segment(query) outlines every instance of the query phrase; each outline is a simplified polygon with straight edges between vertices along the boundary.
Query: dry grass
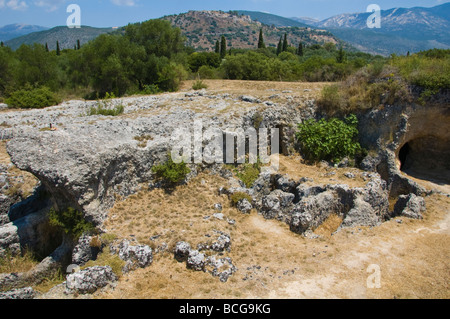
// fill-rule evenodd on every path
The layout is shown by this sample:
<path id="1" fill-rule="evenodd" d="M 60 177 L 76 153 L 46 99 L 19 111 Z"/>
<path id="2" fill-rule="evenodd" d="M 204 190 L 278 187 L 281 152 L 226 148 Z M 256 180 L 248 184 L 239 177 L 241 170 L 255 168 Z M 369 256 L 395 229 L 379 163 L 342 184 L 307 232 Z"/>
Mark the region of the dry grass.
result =
<path id="1" fill-rule="evenodd" d="M 426 199 L 428 209 L 423 220 L 411 220 L 401 217 L 401 224 L 393 220 L 375 228 L 359 227 L 342 230 L 331 236 L 342 221 L 338 216 L 332 216 L 315 232 L 322 236 L 317 239 L 309 239 L 291 232 L 286 224 L 272 220 L 265 220 L 254 212 L 249 215 L 243 215 L 230 205 L 228 198 L 217 194 L 217 187 L 226 185 L 222 177 L 201 175 L 186 186 L 182 186 L 169 195 L 161 190 L 144 191 L 118 204 L 112 209 L 106 227 L 121 238 L 134 238 L 155 248 L 165 243 L 169 244 L 169 250 L 178 240 L 186 240 L 194 247 L 199 243 L 215 239 L 214 229 L 230 233 L 232 242 L 231 251 L 224 254 L 231 257 L 238 270 L 225 284 L 206 273 L 188 270 L 184 263 L 177 263 L 170 250 L 155 255 L 153 264 L 146 269 L 141 269 L 123 276 L 115 290 L 98 294 L 96 298 L 309 298 L 450 298 L 448 286 L 450 275 L 448 263 L 450 252 L 448 245 L 450 216 L 448 210 L 450 199 L 440 195 L 434 195 Z M 366 270 L 370 264 L 380 264 L 382 288 L 369 290 L 366 285 L 369 274 Z M 225 220 L 203 217 L 212 216 L 214 203 L 222 203 Z M 302 176 L 317 169 L 297 164 Z M 234 219 L 236 223 L 233 227 L 227 223 L 226 218 Z M 152 242 L 149 236 L 162 235 Z M 343 182 L 337 174 L 336 182 Z"/>
<path id="2" fill-rule="evenodd" d="M 38 262 L 33 254 L 29 251 L 24 251 L 23 255 L 15 256 L 13 257 L 11 254 L 7 253 L 5 257 L 0 259 L 0 273 L 25 272 L 30 270 L 38 264 Z"/>
<path id="3" fill-rule="evenodd" d="M 319 163 L 315 165 L 308 165 L 304 164 L 304 161 L 300 155 L 286 156 L 280 155 L 280 174 L 285 174 L 296 181 L 304 177 L 313 178 L 312 182 L 309 181 L 304 184 L 309 186 L 318 185 L 337 184 L 344 183 L 352 187 L 363 187 L 367 184 L 368 180 L 365 180 L 361 175 L 362 171 L 355 168 L 336 168 L 323 166 Z M 348 172 L 352 172 L 356 177 L 353 179 L 349 179 L 343 175 Z"/>

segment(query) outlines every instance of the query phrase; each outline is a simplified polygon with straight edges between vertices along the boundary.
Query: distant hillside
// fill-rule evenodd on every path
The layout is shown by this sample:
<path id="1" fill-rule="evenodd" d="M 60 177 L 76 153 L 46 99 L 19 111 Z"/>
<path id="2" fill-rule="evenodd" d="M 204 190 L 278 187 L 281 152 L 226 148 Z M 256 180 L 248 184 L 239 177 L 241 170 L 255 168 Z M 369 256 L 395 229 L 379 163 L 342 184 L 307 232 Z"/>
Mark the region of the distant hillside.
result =
<path id="1" fill-rule="evenodd" d="M 258 21 L 269 26 L 282 27 L 309 27 L 309 26 L 301 22 L 291 19 L 271 14 L 267 13 L 252 11 L 247 11 L 239 10 L 238 13 L 242 15 L 250 16 L 253 21 Z"/>
<path id="2" fill-rule="evenodd" d="M 319 30 L 308 27 L 274 26 L 274 23 L 269 25 L 264 24 L 259 21 L 255 21 L 248 15 L 243 15 L 236 11 L 229 12 L 215 11 L 190 11 L 182 14 L 166 16 L 163 19 L 169 20 L 173 25 L 179 27 L 187 38 L 187 45 L 199 50 L 204 50 L 209 51 L 213 50 L 216 42 L 223 34 L 227 39 L 228 46 L 232 48 L 255 48 L 258 41 L 259 31 L 262 27 L 266 45 L 276 47 L 281 36 L 287 33 L 289 41 L 291 45 L 297 46 L 300 41 L 307 45 L 321 43 L 331 42 L 336 44 L 341 41 L 332 34 L 325 30 Z M 265 14 L 258 14 L 259 18 L 264 17 L 266 22 L 270 19 L 274 22 L 277 20 L 279 24 L 284 24 L 280 21 L 290 21 L 298 25 L 299 23 L 289 19 Z M 256 13 L 251 13 L 255 17 Z"/>
<path id="3" fill-rule="evenodd" d="M 384 54 L 397 53 L 404 54 L 408 51 L 413 52 L 435 48 L 450 48 L 450 3 L 446 3 L 432 8 L 414 7 L 416 8 L 397 8 L 381 11 L 381 29 L 368 29 L 366 22 L 370 13 L 343 14 L 335 16 L 320 22 L 316 25 L 332 32 L 344 40 L 364 51 L 373 52 Z"/>
<path id="4" fill-rule="evenodd" d="M 8 41 L 4 43 L 15 50 L 23 44 L 27 44 L 30 45 L 34 43 L 39 43 L 44 45 L 47 43 L 50 50 L 56 50 L 56 42 L 59 41 L 60 47 L 62 49 L 72 49 L 79 39 L 81 44 L 83 44 L 97 37 L 102 34 L 112 32 L 115 30 L 111 28 L 95 28 L 87 26 L 83 26 L 77 30 L 77 28 L 71 29 L 65 26 L 62 26 L 39 32 L 35 32 Z"/>
<path id="5" fill-rule="evenodd" d="M 35 32 L 44 31 L 44 30 L 48 30 L 48 28 L 40 26 L 33 25 L 15 24 L 12 24 L 1 27 L 0 28 L 0 41 L 4 42 L 12 39 L 18 37 Z"/>

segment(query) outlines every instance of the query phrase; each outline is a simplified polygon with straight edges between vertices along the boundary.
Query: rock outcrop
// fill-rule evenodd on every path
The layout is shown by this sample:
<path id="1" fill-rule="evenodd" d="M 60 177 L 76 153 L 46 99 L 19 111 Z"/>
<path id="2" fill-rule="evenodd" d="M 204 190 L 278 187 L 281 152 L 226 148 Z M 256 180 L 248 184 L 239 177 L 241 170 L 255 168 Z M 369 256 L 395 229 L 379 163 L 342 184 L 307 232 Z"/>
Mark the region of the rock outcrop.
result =
<path id="1" fill-rule="evenodd" d="M 117 281 L 117 277 L 109 266 L 94 266 L 68 275 L 66 279 L 66 293 L 91 294 L 100 289 L 112 284 Z"/>

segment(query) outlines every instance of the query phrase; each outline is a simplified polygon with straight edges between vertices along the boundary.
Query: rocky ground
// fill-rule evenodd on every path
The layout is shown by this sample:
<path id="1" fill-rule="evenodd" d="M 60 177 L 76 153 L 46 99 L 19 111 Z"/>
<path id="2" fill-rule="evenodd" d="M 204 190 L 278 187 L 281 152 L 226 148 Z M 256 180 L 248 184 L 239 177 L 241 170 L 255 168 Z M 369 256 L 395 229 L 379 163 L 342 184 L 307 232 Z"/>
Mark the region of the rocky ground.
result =
<path id="1" fill-rule="evenodd" d="M 30 284 L 35 289 L 15 290 L 0 296 L 6 297 L 73 298 L 442 298 L 449 298 L 449 278 L 448 263 L 450 251 L 446 242 L 449 238 L 449 187 L 445 184 L 408 176 L 398 169 L 395 156 L 402 139 L 414 130 L 407 128 L 391 140 L 386 154 L 381 151 L 368 157 L 363 163 L 363 169 L 350 167 L 344 163 L 338 167 L 323 163 L 308 166 L 295 151 L 295 141 L 291 138 L 297 122 L 316 116 L 316 100 L 324 84 L 229 81 L 208 81 L 208 90 L 190 91 L 191 83 L 187 82 L 178 93 L 123 98 L 106 102 L 111 105 L 125 105 L 125 113 L 117 117 L 88 116 L 88 110 L 98 102 L 72 101 L 43 110 L 3 110 L 0 114 L 2 138 L 10 141 L 2 153 L 5 162 L 11 157 L 10 169 L 18 176 L 29 174 L 31 194 L 40 185 L 48 194 L 52 205 L 61 208 L 70 206 L 78 209 L 101 230 L 101 234 L 85 234 L 74 247 L 59 239 L 60 246 L 47 247 L 51 254 L 36 265 L 15 275 L 0 274 L 0 289 L 26 287 L 26 279 L 39 278 L 40 284 Z M 151 166 L 165 159 L 173 130 L 200 118 L 206 126 L 216 126 L 225 131 L 238 127 L 254 126 L 256 118 L 262 127 L 280 127 L 282 149 L 279 170 L 275 172 L 265 169 L 253 186 L 247 189 L 231 171 L 219 165 L 194 167 L 185 184 L 168 193 L 152 182 Z M 0 228 L 0 246 L 4 248 L 23 244 L 24 239 L 37 245 L 33 238 L 52 231 L 42 227 L 49 202 L 30 201 L 38 211 L 17 210 L 12 203 L 2 210 L 5 222 Z M 68 248 L 71 253 L 69 263 L 83 269 L 43 287 L 42 278 L 47 270 L 61 263 Z M 389 125 L 397 130 L 399 126 L 391 113 L 391 124 L 387 124 L 379 135 L 366 129 L 364 139 L 379 142 Z M 381 109 L 360 117 L 368 123 L 387 116 Z M 232 205 L 230 198 L 238 192 L 251 196 Z M 404 110 L 413 124 L 415 111 Z"/>

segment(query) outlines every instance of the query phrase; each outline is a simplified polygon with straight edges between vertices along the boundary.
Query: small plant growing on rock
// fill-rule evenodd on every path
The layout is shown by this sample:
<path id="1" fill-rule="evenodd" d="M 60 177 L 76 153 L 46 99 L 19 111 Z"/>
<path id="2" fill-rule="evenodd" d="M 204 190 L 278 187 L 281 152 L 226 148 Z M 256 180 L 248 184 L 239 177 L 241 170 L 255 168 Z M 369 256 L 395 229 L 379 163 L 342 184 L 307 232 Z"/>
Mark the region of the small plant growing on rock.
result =
<path id="1" fill-rule="evenodd" d="M 61 229 L 67 234 L 76 239 L 80 237 L 83 233 L 88 231 L 92 231 L 96 228 L 91 223 L 85 220 L 83 214 L 79 211 L 69 206 L 65 211 L 58 211 L 52 208 L 48 214 L 50 225 Z"/>
<path id="2" fill-rule="evenodd" d="M 180 163 L 174 163 L 170 155 L 169 154 L 169 158 L 167 162 L 163 164 L 155 166 L 152 169 L 156 176 L 156 179 L 167 183 L 172 186 L 181 183 L 186 177 L 190 173 L 190 169 L 184 161 Z"/>
<path id="3" fill-rule="evenodd" d="M 246 199 L 251 203 L 253 199 L 252 198 L 250 195 L 244 192 L 234 192 L 230 197 L 231 202 L 233 206 L 236 206 L 241 200 Z"/>

